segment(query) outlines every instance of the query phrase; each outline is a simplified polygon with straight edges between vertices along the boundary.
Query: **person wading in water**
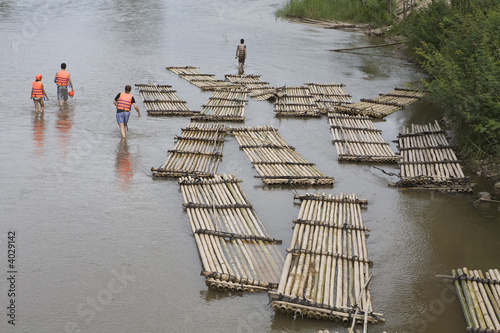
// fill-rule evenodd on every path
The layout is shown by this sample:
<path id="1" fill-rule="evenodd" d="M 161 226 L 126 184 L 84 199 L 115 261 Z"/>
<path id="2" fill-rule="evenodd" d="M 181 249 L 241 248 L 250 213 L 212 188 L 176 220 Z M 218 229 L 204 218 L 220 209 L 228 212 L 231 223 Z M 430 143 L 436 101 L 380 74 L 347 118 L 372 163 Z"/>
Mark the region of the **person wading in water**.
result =
<path id="1" fill-rule="evenodd" d="M 246 45 L 244 43 L 244 39 L 242 39 L 241 38 L 240 43 L 237 47 L 236 52 L 236 57 L 238 60 L 239 66 L 239 70 L 242 71 L 247 55 Z"/>
<path id="2" fill-rule="evenodd" d="M 67 103 L 68 97 L 68 82 L 71 87 L 71 89 L 74 93 L 74 88 L 71 79 L 70 75 L 66 70 L 66 63 L 62 63 L 61 66 L 61 70 L 57 72 L 54 81 L 57 85 L 57 96 L 59 101 L 59 105 L 62 106 L 62 105 Z"/>
<path id="3" fill-rule="evenodd" d="M 113 103 L 116 107 L 116 119 L 119 126 L 122 139 L 126 138 L 126 133 L 128 120 L 130 116 L 131 105 L 132 107 L 133 105 L 137 112 L 140 118 L 141 114 L 133 96 L 130 94 L 131 88 L 130 84 L 125 86 L 125 91 L 118 94 L 115 98 Z"/>
<path id="4" fill-rule="evenodd" d="M 36 80 L 32 82 L 32 87 L 31 98 L 33 99 L 35 107 L 35 112 L 38 112 L 38 107 L 40 104 L 40 112 L 44 112 L 44 101 L 43 97 L 45 96 L 48 102 L 50 100 L 45 92 L 44 87 L 41 81 L 42 77 L 41 73 L 36 75 Z"/>

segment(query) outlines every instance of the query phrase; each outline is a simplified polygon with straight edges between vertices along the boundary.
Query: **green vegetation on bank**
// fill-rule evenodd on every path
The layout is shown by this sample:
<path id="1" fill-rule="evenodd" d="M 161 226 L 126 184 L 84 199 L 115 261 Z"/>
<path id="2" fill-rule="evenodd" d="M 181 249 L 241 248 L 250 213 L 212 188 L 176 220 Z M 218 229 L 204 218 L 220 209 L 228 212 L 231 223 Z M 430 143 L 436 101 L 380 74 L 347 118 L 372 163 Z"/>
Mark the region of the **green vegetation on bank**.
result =
<path id="1" fill-rule="evenodd" d="M 410 54 L 432 78 L 425 84 L 430 92 L 429 96 L 445 113 L 455 134 L 456 142 L 464 155 L 475 160 L 484 159 L 500 159 L 500 0 L 453 0 L 449 3 L 441 0 L 430 3 L 427 8 L 411 12 L 413 13 L 395 29 L 407 39 L 405 43 Z"/>
<path id="2" fill-rule="evenodd" d="M 393 18 L 387 10 L 387 0 L 364 0 L 364 4 L 362 0 L 355 1 L 351 0 L 289 0 L 283 7 L 277 10 L 276 15 L 279 17 L 290 17 L 347 22 L 366 23 L 371 23 L 373 27 L 377 27 L 386 25 L 392 23 Z"/>
<path id="3" fill-rule="evenodd" d="M 424 83 L 430 92 L 428 96 L 442 109 L 455 133 L 455 141 L 463 155 L 474 160 L 481 160 L 485 159 L 500 160 L 500 0 L 434 0 L 426 7 L 413 10 L 408 17 L 392 29 L 392 33 L 402 35 L 406 38 L 409 54 L 432 79 Z M 385 0 L 290 0 L 275 13 L 281 17 L 294 17 L 347 22 L 370 23 L 375 27 L 392 23 L 393 16 L 388 13 Z"/>

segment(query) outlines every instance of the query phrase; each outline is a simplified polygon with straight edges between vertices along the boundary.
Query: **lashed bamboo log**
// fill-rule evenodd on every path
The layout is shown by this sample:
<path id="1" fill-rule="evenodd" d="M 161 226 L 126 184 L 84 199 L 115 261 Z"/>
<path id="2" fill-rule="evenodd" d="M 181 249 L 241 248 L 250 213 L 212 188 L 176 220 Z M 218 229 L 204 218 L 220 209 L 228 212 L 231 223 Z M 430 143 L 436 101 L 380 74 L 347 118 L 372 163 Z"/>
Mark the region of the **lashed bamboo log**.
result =
<path id="1" fill-rule="evenodd" d="M 349 318 L 361 323 L 365 321 L 373 323 L 383 320 L 382 315 L 372 313 L 370 290 L 364 288 L 369 280 L 369 260 L 367 256 L 365 232 L 360 211 L 361 202 L 367 202 L 357 198 L 354 194 L 337 196 L 311 194 L 295 197 L 302 201 L 297 222 L 295 226 L 290 246 L 281 275 L 280 282 L 277 290 L 268 292 L 274 310 L 304 315 L 311 318 L 349 321 Z M 301 223 L 304 221 L 319 221 L 319 223 Z"/>
<path id="2" fill-rule="evenodd" d="M 275 244 L 280 241 L 269 237 L 262 223 L 251 206 L 235 176 L 215 175 L 211 178 L 202 179 L 198 181 L 192 177 L 184 177 L 179 180 L 184 202 L 203 266 L 202 275 L 206 276 L 206 282 L 208 286 L 221 290 L 242 291 L 262 291 L 276 288 L 283 259 Z"/>
<path id="3" fill-rule="evenodd" d="M 379 130 L 375 128 L 374 124 L 369 117 L 357 115 L 348 116 L 333 112 L 329 112 L 328 115 L 331 132 L 334 138 L 332 142 L 335 144 L 339 160 L 363 162 L 373 162 L 396 163 L 400 158 L 390 149 L 389 145 L 382 137 Z"/>
<path id="4" fill-rule="evenodd" d="M 311 83 L 309 82 L 305 84 L 310 90 L 311 95 L 314 99 L 317 105 L 320 110 L 327 111 L 333 111 L 335 108 L 335 106 L 348 104 L 353 102 L 352 101 L 351 95 L 347 94 L 344 88 L 345 85 L 341 84 L 331 83 Z"/>
<path id="5" fill-rule="evenodd" d="M 265 82 L 261 80 L 260 75 L 245 74 L 241 75 L 231 75 L 227 74 L 229 75 L 225 75 L 226 80 L 236 85 L 244 86 L 249 93 L 252 98 L 259 100 L 265 100 L 270 99 L 275 97 L 276 88 L 269 87 L 269 82 Z"/>
<path id="6" fill-rule="evenodd" d="M 309 117 L 320 117 L 325 111 L 320 109 L 317 105 L 314 98 L 311 94 L 309 88 L 304 86 L 298 87 L 288 87 L 284 86 L 277 94 L 276 100 L 274 104 L 274 111 L 276 116 Z"/>
<path id="7" fill-rule="evenodd" d="M 368 116 L 376 118 L 382 118 L 415 102 L 424 96 L 425 92 L 407 89 L 395 88 L 395 90 L 385 94 L 379 94 L 381 95 L 371 99 L 363 99 L 359 102 L 343 105 L 339 105 L 335 107 L 335 111 L 339 113 L 356 114 Z"/>
<path id="8" fill-rule="evenodd" d="M 182 129 L 182 136 L 177 137 L 177 142 L 173 150 L 169 150 L 169 155 L 164 163 L 158 168 L 152 168 L 155 177 L 178 177 L 190 174 L 201 176 L 210 176 L 217 172 L 218 165 L 222 157 L 222 150 L 226 131 L 224 125 L 210 125 L 196 124 L 192 123 L 187 127 Z"/>
<path id="9" fill-rule="evenodd" d="M 244 121 L 244 110 L 247 100 L 245 99 L 248 91 L 244 88 L 230 88 L 228 89 L 220 89 L 216 90 L 206 103 L 203 105 L 199 114 L 192 117 L 191 120 L 225 121 Z"/>
<path id="10" fill-rule="evenodd" d="M 206 74 L 200 71 L 198 67 L 189 66 L 183 67 L 174 67 L 166 67 L 166 69 L 176 74 L 180 77 L 184 79 L 203 90 L 216 90 L 220 88 L 224 88 L 228 87 L 232 85 L 231 83 L 223 80 L 216 79 L 214 74 Z"/>
<path id="11" fill-rule="evenodd" d="M 404 127 L 399 135 L 399 147 L 401 152 L 400 171 L 400 175 L 401 179 L 399 185 L 411 187 L 416 187 L 433 188 L 428 185 L 434 185 L 441 190 L 465 192 L 471 192 L 472 188 L 464 174 L 455 154 L 451 148 L 444 132 L 436 121 L 434 124 L 420 125 L 412 124 L 411 129 Z"/>
<path id="12" fill-rule="evenodd" d="M 455 288 L 457 292 L 467 325 L 467 332 L 487 332 L 500 333 L 500 295 L 498 287 L 500 286 L 500 275 L 497 275 L 498 270 L 489 270 L 484 274 L 479 270 L 468 270 L 466 267 L 461 269 L 452 270 L 452 276 L 446 276 L 438 275 L 438 277 L 453 281 Z"/>
<path id="13" fill-rule="evenodd" d="M 139 90 L 141 97 L 149 115 L 154 116 L 161 116 L 165 115 L 176 116 L 189 116 L 198 112 L 192 111 L 187 107 L 186 101 L 181 100 L 176 91 L 171 89 L 171 86 L 167 85 L 159 85 L 152 83 L 148 84 L 136 84 L 136 86 Z"/>
<path id="14" fill-rule="evenodd" d="M 255 178 L 261 178 L 264 183 L 269 184 L 299 184 L 322 185 L 329 185 L 333 184 L 333 178 L 324 176 L 314 165 L 306 160 L 289 146 L 287 142 L 278 134 L 276 129 L 269 127 L 258 127 L 250 128 L 241 127 L 230 129 L 229 134 L 236 136 L 238 143 L 245 153 L 256 170 L 260 174 Z"/>

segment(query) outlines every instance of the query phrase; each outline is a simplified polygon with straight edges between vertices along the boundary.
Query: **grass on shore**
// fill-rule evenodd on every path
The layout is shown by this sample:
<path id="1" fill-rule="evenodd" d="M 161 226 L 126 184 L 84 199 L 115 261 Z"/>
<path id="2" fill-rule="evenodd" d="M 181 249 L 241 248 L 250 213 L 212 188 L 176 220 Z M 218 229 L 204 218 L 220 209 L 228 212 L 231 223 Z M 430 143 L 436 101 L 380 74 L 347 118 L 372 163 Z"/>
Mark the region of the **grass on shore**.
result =
<path id="1" fill-rule="evenodd" d="M 385 0 L 365 0 L 364 6 L 361 0 L 354 1 L 352 0 L 289 0 L 286 4 L 277 10 L 276 15 L 279 17 L 292 17 L 345 22 L 366 23 L 371 23 L 373 27 L 379 27 L 392 23 L 392 16 L 388 13 Z"/>

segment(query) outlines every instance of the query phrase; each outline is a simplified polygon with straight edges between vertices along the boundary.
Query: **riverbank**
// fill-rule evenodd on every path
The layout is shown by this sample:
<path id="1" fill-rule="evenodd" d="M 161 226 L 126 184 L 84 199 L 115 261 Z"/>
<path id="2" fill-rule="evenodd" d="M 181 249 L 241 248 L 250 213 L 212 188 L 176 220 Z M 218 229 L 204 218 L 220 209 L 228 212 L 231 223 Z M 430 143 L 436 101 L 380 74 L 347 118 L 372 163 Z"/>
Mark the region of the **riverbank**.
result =
<path id="1" fill-rule="evenodd" d="M 336 0 L 332 1 L 316 0 L 290 0 L 276 11 L 276 16 L 283 18 L 305 18 L 309 19 L 352 23 L 361 24 L 370 24 L 374 27 L 381 27 L 390 24 L 393 20 L 384 3 L 372 0 L 366 0 L 358 2 L 354 2 L 347 0 Z"/>
<path id="2" fill-rule="evenodd" d="M 465 159 L 464 161 L 470 169 L 475 171 L 477 175 L 485 177 L 493 186 L 496 195 L 500 199 L 500 160 L 494 159 L 486 159 L 475 161 Z"/>

